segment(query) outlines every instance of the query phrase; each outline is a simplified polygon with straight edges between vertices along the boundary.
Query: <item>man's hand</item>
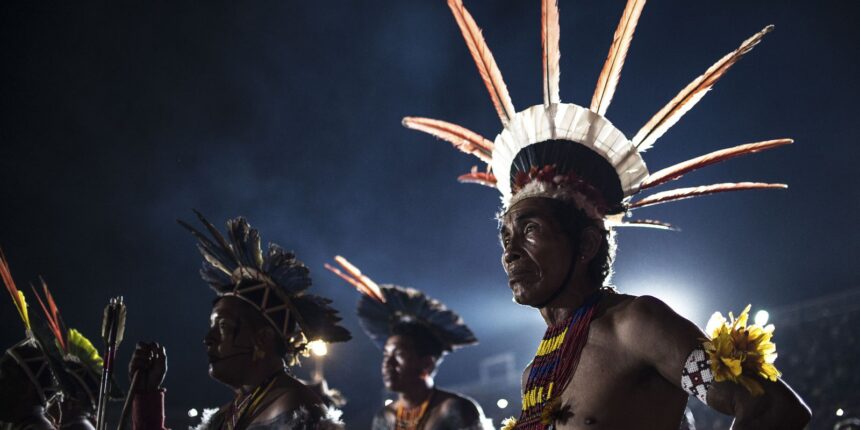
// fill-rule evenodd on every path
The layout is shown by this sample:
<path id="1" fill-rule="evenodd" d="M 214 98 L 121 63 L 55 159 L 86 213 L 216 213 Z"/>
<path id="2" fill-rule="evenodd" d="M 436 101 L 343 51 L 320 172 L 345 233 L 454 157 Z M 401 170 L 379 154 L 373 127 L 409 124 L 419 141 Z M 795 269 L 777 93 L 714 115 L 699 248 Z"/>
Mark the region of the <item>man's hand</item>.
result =
<path id="1" fill-rule="evenodd" d="M 143 342 L 139 342 L 136 347 L 129 365 L 129 376 L 132 380 L 136 372 L 138 380 L 135 392 L 151 392 L 159 390 L 164 379 L 167 369 L 166 349 L 156 342 L 149 343 Z"/>

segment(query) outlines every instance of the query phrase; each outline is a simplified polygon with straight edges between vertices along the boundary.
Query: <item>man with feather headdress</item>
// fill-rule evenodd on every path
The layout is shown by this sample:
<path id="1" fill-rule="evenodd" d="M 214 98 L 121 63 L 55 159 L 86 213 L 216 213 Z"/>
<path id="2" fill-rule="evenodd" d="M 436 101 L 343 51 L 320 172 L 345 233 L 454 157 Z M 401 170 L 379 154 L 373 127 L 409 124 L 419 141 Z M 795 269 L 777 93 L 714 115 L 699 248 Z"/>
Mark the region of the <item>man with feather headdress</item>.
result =
<path id="1" fill-rule="evenodd" d="M 809 409 L 780 378 L 772 362 L 776 356 L 771 327 L 747 326 L 747 310 L 727 321 L 718 315 L 707 335 L 656 298 L 621 295 L 607 285 L 614 253 L 614 229 L 624 227 L 673 228 L 659 221 L 624 219 L 634 209 L 713 193 L 754 189 L 780 189 L 786 185 L 751 182 L 727 183 L 669 190 L 631 201 L 638 192 L 672 181 L 696 169 L 735 157 L 792 143 L 789 138 L 747 144 L 716 151 L 650 174 L 640 155 L 710 90 L 721 76 L 773 29 L 771 25 L 743 42 L 739 48 L 725 56 L 684 89 L 630 140 L 605 117 L 645 0 L 628 0 L 589 108 L 559 101 L 559 12 L 555 0 L 542 0 L 543 87 L 544 103 L 517 112 L 481 31 L 460 0 L 447 0 L 504 127 L 493 142 L 456 124 L 427 118 L 404 117 L 404 125 L 448 141 L 489 164 L 485 172 L 475 168 L 459 180 L 497 188 L 502 195 L 503 209 L 499 215 L 502 261 L 515 302 L 538 309 L 548 326 L 533 360 L 523 375 L 523 403 L 519 418 L 507 421 L 505 429 L 592 428 L 645 428 L 678 429 L 688 395 L 694 395 L 714 409 L 736 416 L 734 429 L 801 429 L 809 420 Z"/>
<path id="2" fill-rule="evenodd" d="M 305 292 L 311 285 L 308 268 L 291 253 L 272 243 L 263 253 L 260 234 L 242 217 L 227 221 L 228 239 L 198 213 L 208 235 L 180 221 L 198 240 L 198 247 L 204 258 L 201 275 L 218 296 L 210 314 L 210 328 L 204 339 L 211 377 L 231 388 L 236 394 L 233 400 L 219 409 L 202 427 L 218 430 L 265 429 L 317 429 L 340 428 L 339 411 L 328 407 L 314 391 L 292 376 L 288 366 L 296 364 L 310 341 L 343 342 L 350 339 L 350 333 L 338 324 L 340 318 L 330 304 L 331 300 Z M 132 377 L 137 372 L 141 382 L 133 394 L 133 422 L 135 430 L 162 429 L 164 392 L 160 386 L 166 371 L 166 350 L 156 343 L 140 343 L 129 364 Z"/>
<path id="3" fill-rule="evenodd" d="M 25 324 L 28 339 L 9 350 L 6 354 L 25 366 L 20 368 L 25 376 L 31 376 L 31 386 L 35 388 L 37 393 L 41 392 L 40 399 L 46 397 L 46 393 L 53 393 L 54 402 L 49 413 L 62 429 L 91 430 L 98 400 L 102 367 L 102 358 L 89 340 L 76 329 L 66 327 L 56 303 L 45 282 L 41 278 L 42 295 L 33 287 L 33 292 L 41 309 L 45 327 L 32 327 L 24 295 L 16 288 L 4 256 L 0 253 L 0 272 Z M 121 399 L 122 393 L 112 379 L 109 383 L 109 399 Z M 32 402 L 26 394 L 20 399 L 16 394 L 14 400 L 0 401 L 2 405 Z M 3 366 L 8 368 L 2 372 L 5 377 L 21 373 L 9 367 L 4 356 Z M 3 381 L 0 386 L 15 387 L 16 383 Z"/>
<path id="4" fill-rule="evenodd" d="M 0 358 L 0 427 L 4 430 L 51 430 L 56 428 L 58 423 L 52 422 L 46 410 L 49 405 L 56 406 L 58 389 L 58 385 L 43 350 L 32 329 L 26 300 L 23 292 L 17 289 L 4 254 L 0 249 L 0 276 L 22 321 L 25 331 L 25 339 L 8 348 Z"/>
<path id="5" fill-rule="evenodd" d="M 415 289 L 391 285 L 378 285 L 343 257 L 335 256 L 343 271 L 326 263 L 325 267 L 355 287 L 362 293 L 357 312 L 363 329 L 375 344 L 383 351 L 382 364 L 383 381 L 387 390 L 397 393 L 399 399 L 381 408 L 374 418 L 372 428 L 378 430 L 475 430 L 490 428 L 481 408 L 475 401 L 463 395 L 435 387 L 434 376 L 444 356 L 457 348 L 477 343 L 475 336 L 459 316 L 440 302 Z"/>

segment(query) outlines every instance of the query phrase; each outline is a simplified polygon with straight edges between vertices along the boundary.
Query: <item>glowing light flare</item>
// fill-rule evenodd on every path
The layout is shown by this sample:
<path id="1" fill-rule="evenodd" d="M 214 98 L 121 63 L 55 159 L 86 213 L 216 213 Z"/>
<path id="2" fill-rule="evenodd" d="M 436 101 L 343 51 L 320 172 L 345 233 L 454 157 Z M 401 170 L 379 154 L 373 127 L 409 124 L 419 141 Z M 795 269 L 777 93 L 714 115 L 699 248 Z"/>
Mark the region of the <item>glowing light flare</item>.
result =
<path id="1" fill-rule="evenodd" d="M 758 310 L 754 317 L 754 323 L 763 327 L 764 326 L 766 325 L 769 319 L 769 315 L 768 311 L 764 310 Z"/>
<path id="2" fill-rule="evenodd" d="M 842 408 L 838 408 L 836 411 L 836 416 L 840 417 L 844 415 L 844 410 Z"/>
<path id="3" fill-rule="evenodd" d="M 199 414 L 198 410 L 196 408 L 192 408 L 188 410 L 187 414 L 189 418 L 194 418 L 198 416 Z"/>
<path id="4" fill-rule="evenodd" d="M 507 407 L 509 403 L 506 399 L 502 398 L 497 401 L 497 403 L 496 403 L 498 408 L 503 409 Z"/>
<path id="5" fill-rule="evenodd" d="M 327 355 L 328 350 L 327 345 L 324 341 L 320 340 L 315 340 L 308 343 L 307 347 L 313 355 L 320 357 Z"/>

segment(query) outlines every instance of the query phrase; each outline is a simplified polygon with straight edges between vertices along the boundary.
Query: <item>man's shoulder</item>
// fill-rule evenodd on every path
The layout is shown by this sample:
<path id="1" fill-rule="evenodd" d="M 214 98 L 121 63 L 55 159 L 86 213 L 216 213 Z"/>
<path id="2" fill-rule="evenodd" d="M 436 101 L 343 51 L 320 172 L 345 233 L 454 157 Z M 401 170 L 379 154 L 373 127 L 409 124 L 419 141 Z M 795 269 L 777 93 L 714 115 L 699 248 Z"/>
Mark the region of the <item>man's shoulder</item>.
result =
<path id="1" fill-rule="evenodd" d="M 621 325 L 636 324 L 649 324 L 658 323 L 664 319 L 678 316 L 664 301 L 650 295 L 636 296 L 624 294 L 614 294 L 609 298 L 605 313 L 610 316 L 616 323 Z"/>
<path id="2" fill-rule="evenodd" d="M 439 405 L 443 407 L 452 408 L 459 410 L 469 410 L 477 412 L 479 408 L 476 401 L 469 397 L 458 393 L 437 389 L 437 394 L 440 398 Z"/>

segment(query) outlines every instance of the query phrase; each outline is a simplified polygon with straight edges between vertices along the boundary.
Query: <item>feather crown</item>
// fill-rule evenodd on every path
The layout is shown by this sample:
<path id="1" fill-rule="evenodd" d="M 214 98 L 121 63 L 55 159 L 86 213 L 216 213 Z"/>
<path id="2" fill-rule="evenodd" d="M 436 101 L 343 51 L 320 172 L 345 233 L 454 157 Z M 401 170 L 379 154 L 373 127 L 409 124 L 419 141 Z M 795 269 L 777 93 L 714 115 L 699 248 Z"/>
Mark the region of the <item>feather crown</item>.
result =
<path id="1" fill-rule="evenodd" d="M 48 359 L 45 353 L 45 347 L 37 338 L 32 327 L 26 299 L 24 293 L 17 288 L 11 273 L 5 254 L 0 248 L 0 276 L 22 321 L 25 331 L 26 338 L 6 350 L 5 354 L 12 358 L 31 383 L 42 403 L 48 402 L 58 390 L 57 382 Z"/>
<path id="2" fill-rule="evenodd" d="M 329 343 L 348 341 L 351 337 L 350 332 L 338 324 L 341 320 L 336 310 L 330 306 L 331 299 L 305 293 L 312 283 L 308 268 L 290 252 L 273 243 L 269 244 L 266 253 L 262 251 L 260 234 L 242 216 L 227 221 L 227 238 L 199 212 L 194 211 L 208 232 L 208 236 L 182 221 L 178 221 L 198 239 L 198 248 L 204 258 L 201 276 L 220 297 L 231 296 L 242 300 L 257 309 L 267 322 L 280 333 L 295 351 L 302 351 L 309 341 L 322 340 Z"/>
<path id="3" fill-rule="evenodd" d="M 325 263 L 326 268 L 353 286 L 362 294 L 357 311 L 360 322 L 365 332 L 381 350 L 395 328 L 402 323 L 415 323 L 427 329 L 440 344 L 445 353 L 457 348 L 478 343 L 476 337 L 460 316 L 439 301 L 428 296 L 416 289 L 389 284 L 378 285 L 342 256 L 335 256 L 335 261 L 340 265 L 341 269 Z"/>
<path id="4" fill-rule="evenodd" d="M 787 185 L 755 182 L 725 183 L 669 190 L 649 196 L 639 201 L 631 201 L 633 196 L 644 190 L 672 181 L 691 171 L 735 157 L 792 143 L 792 139 L 779 139 L 741 145 L 709 153 L 650 174 L 641 155 L 703 97 L 726 72 L 755 46 L 774 26 L 768 26 L 743 42 L 738 48 L 723 57 L 683 89 L 630 139 L 614 126 L 605 116 L 618 84 L 624 62 L 646 0 L 628 0 L 617 28 L 589 108 L 560 102 L 559 91 L 559 14 L 557 0 L 542 0 L 541 28 L 544 102 L 519 112 L 515 110 L 500 71 L 476 23 L 461 0 L 447 0 L 504 128 L 493 142 L 461 126 L 443 121 L 419 117 L 405 117 L 402 122 L 405 127 L 427 133 L 449 142 L 462 151 L 474 155 L 487 164 L 486 172 L 476 168 L 458 178 L 462 183 L 475 183 L 496 188 L 501 194 L 503 212 L 527 197 L 545 197 L 571 201 L 592 218 L 604 221 L 607 227 L 637 227 L 672 228 L 667 224 L 655 221 L 623 221 L 623 214 L 641 207 L 715 193 L 753 189 L 787 188 Z"/>

